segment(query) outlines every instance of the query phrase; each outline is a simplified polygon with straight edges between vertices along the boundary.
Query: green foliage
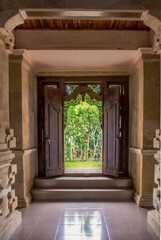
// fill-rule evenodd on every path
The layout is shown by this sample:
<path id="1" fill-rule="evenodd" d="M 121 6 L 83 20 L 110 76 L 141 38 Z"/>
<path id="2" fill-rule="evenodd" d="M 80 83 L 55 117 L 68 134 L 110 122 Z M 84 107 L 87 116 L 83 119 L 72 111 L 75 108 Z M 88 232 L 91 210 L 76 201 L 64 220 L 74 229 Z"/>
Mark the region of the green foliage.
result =
<path id="1" fill-rule="evenodd" d="M 67 94 L 69 94 L 73 93 L 74 90 L 78 87 L 80 86 L 78 85 L 67 85 L 66 88 Z"/>
<path id="2" fill-rule="evenodd" d="M 90 161 L 86 162 L 82 161 L 74 161 L 72 162 L 65 162 L 65 167 L 102 167 L 102 162 L 100 161 Z"/>
<path id="3" fill-rule="evenodd" d="M 81 95 L 78 96 L 77 100 L 72 100 L 69 102 L 65 102 L 66 111 L 65 124 L 66 125 L 65 130 L 65 159 L 69 160 L 71 159 L 80 158 L 85 160 L 93 158 L 96 159 L 101 159 L 102 151 L 102 131 L 101 127 L 102 121 L 102 103 L 95 100 L 91 100 L 89 96 L 86 94 L 84 103 L 82 100 Z"/>
<path id="4" fill-rule="evenodd" d="M 101 88 L 100 84 L 92 84 L 87 86 L 90 88 L 91 88 L 94 93 L 99 94 L 100 94 L 101 90 Z"/>

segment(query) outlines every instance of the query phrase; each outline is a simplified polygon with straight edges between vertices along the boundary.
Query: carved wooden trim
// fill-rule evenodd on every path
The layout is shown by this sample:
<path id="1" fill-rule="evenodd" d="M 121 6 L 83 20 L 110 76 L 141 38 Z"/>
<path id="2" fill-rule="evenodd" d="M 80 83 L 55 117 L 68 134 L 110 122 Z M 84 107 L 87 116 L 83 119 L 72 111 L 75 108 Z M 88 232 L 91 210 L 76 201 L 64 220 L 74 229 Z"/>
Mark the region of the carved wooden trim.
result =
<path id="1" fill-rule="evenodd" d="M 64 97 L 64 101 L 70 101 L 72 99 L 76 100 L 76 98 L 77 98 L 80 93 L 81 95 L 86 93 L 90 96 L 91 100 L 96 99 L 98 101 L 102 101 L 102 95 L 97 94 L 92 91 L 89 87 L 85 86 L 80 86 L 74 90 L 72 94 L 65 96 Z"/>
<path id="2" fill-rule="evenodd" d="M 107 113 L 112 109 L 115 104 L 119 102 L 119 98 L 118 98 L 110 104 L 109 107 L 106 107 L 104 108 Z"/>

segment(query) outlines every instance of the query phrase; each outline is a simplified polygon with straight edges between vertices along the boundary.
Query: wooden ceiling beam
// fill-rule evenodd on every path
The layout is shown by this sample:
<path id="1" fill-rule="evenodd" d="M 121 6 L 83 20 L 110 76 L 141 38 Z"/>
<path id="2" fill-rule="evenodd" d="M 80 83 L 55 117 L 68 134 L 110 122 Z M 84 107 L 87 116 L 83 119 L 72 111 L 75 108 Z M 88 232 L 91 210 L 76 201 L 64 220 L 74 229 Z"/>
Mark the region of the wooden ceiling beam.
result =
<path id="1" fill-rule="evenodd" d="M 40 18 L 40 19 L 25 20 L 24 24 L 20 25 L 16 27 L 16 30 L 129 30 L 146 31 L 150 31 L 150 28 L 146 26 L 143 22 L 144 21 L 139 21 L 119 20 L 97 20 L 91 19 L 89 20 L 85 19 L 81 20 L 77 19 L 44 19 Z"/>

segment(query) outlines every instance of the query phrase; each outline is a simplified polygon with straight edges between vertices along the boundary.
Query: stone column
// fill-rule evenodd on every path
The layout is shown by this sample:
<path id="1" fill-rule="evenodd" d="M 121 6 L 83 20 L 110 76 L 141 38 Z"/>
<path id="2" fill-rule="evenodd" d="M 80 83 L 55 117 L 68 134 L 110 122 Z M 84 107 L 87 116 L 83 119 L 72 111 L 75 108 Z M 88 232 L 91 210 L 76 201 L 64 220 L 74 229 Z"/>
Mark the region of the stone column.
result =
<path id="1" fill-rule="evenodd" d="M 37 91 L 36 84 L 36 77 L 32 68 L 32 64 L 25 51 L 21 50 L 16 50 L 10 55 L 9 62 L 10 69 L 9 74 L 9 92 L 10 100 L 9 104 L 10 108 L 10 126 L 14 129 L 17 142 L 16 147 L 13 151 L 15 155 L 14 163 L 17 164 L 17 168 L 18 172 L 16 176 L 16 181 L 14 185 L 18 199 L 18 207 L 24 207 L 28 206 L 32 198 L 30 192 L 30 191 L 33 186 L 33 180 L 37 173 L 37 113 L 37 106 L 36 95 Z"/>
<path id="2" fill-rule="evenodd" d="M 159 130 L 156 130 L 156 136 L 153 143 L 154 148 L 158 149 L 157 153 L 153 155 L 156 161 L 154 175 L 154 181 L 156 185 L 156 186 L 153 190 L 153 205 L 155 209 L 148 212 L 147 219 L 148 222 L 157 234 L 159 237 L 160 235 L 160 218 L 161 210 L 160 193 L 161 193 L 160 180 L 161 174 L 160 176 L 161 162 L 161 150 L 160 152 L 161 146 L 161 129 L 157 129 Z"/>
<path id="3" fill-rule="evenodd" d="M 19 211 L 15 210 L 17 206 L 17 198 L 15 195 L 15 190 L 13 189 L 13 185 L 15 181 L 15 175 L 17 172 L 17 166 L 14 164 L 12 164 L 13 158 L 14 160 L 15 154 L 10 149 L 16 146 L 16 140 L 14 136 L 14 130 L 10 129 L 9 122 L 9 101 L 8 94 L 9 90 L 8 85 L 8 54 L 10 51 L 11 44 L 11 40 L 8 35 L 4 29 L 0 29 L 0 240 L 7 240 L 11 235 L 16 228 L 21 222 L 21 214 Z"/>
<path id="4" fill-rule="evenodd" d="M 159 128 L 160 120 L 160 105 L 159 107 L 160 99 L 160 58 L 159 54 L 154 54 L 150 53 L 151 49 L 147 50 L 139 50 L 138 58 L 137 58 L 133 68 L 133 71 L 130 77 L 130 115 L 129 142 L 130 146 L 129 153 L 129 175 L 133 178 L 134 185 L 136 192 L 134 198 L 135 202 L 140 206 L 147 207 L 153 206 L 154 171 L 154 167 L 155 163 L 154 155 L 156 151 L 153 147 L 153 139 L 155 136 L 155 130 Z"/>

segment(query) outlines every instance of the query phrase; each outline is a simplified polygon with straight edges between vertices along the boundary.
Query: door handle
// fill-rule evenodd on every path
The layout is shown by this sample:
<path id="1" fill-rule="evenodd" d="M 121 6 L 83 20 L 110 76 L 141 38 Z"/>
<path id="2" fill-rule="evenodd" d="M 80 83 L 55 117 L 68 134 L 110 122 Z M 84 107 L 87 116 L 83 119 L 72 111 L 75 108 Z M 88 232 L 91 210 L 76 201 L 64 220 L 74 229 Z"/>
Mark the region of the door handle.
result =
<path id="1" fill-rule="evenodd" d="M 46 138 L 46 142 L 47 140 L 49 145 L 50 145 L 50 139 L 48 138 Z"/>

